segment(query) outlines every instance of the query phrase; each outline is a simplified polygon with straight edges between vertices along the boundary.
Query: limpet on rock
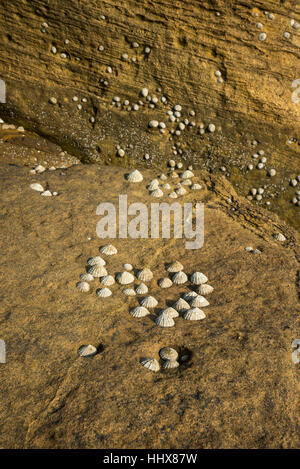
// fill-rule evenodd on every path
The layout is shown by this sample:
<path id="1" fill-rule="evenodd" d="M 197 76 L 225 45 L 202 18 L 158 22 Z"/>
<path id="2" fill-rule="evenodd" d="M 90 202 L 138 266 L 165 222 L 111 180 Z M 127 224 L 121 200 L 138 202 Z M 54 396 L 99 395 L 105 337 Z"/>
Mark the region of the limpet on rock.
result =
<path id="1" fill-rule="evenodd" d="M 137 274 L 137 278 L 141 281 L 144 282 L 148 282 L 152 280 L 153 276 L 153 274 L 149 268 L 145 268 L 140 270 L 139 270 Z"/>
<path id="2" fill-rule="evenodd" d="M 173 318 L 178 317 L 179 315 L 178 311 L 172 307 L 168 307 L 166 308 L 162 310 L 161 310 L 159 314 L 162 315 L 160 314 L 168 315 Z"/>
<path id="3" fill-rule="evenodd" d="M 197 293 L 193 291 L 189 291 L 191 292 L 184 293 L 182 297 L 183 297 L 184 300 L 189 301 L 193 298 L 197 296 Z"/>
<path id="4" fill-rule="evenodd" d="M 117 250 L 112 244 L 107 244 L 109 245 L 102 246 L 99 250 L 102 254 L 109 255 L 113 255 L 117 254 L 118 251 Z"/>
<path id="5" fill-rule="evenodd" d="M 123 293 L 128 296 L 136 296 L 136 293 L 134 289 L 130 288 L 127 288 L 123 290 Z"/>
<path id="6" fill-rule="evenodd" d="M 183 284 L 188 280 L 188 278 L 186 274 L 182 271 L 175 273 L 172 278 L 173 283 L 178 285 Z"/>
<path id="7" fill-rule="evenodd" d="M 97 348 L 94 346 L 90 344 L 89 345 L 85 345 L 81 346 L 78 350 L 78 354 L 83 357 L 87 357 L 94 356 L 97 352 Z"/>
<path id="8" fill-rule="evenodd" d="M 102 285 L 106 286 L 110 286 L 114 284 L 115 282 L 114 277 L 111 275 L 107 275 L 100 278 L 100 280 Z"/>
<path id="9" fill-rule="evenodd" d="M 105 287 L 106 288 L 97 289 L 96 293 L 99 297 L 104 298 L 108 297 L 112 295 L 112 293 L 110 289 Z"/>
<path id="10" fill-rule="evenodd" d="M 206 295 L 212 293 L 214 289 L 213 287 L 207 284 L 203 284 L 198 287 L 198 293 L 201 295 Z"/>
<path id="11" fill-rule="evenodd" d="M 149 297 L 145 297 L 140 303 L 142 307 L 143 306 L 147 308 L 153 308 L 157 306 L 158 305 L 158 301 L 152 296 L 147 296 Z"/>
<path id="12" fill-rule="evenodd" d="M 140 295 L 142 295 L 148 293 L 148 287 L 143 283 L 142 283 L 136 287 L 136 293 Z"/>
<path id="13" fill-rule="evenodd" d="M 133 266 L 131 264 L 125 263 L 123 266 L 126 271 L 131 271 L 133 270 Z"/>
<path id="14" fill-rule="evenodd" d="M 196 285 L 198 285 L 206 283 L 208 280 L 208 279 L 203 273 L 199 272 L 194 272 L 191 276 L 191 282 Z"/>
<path id="15" fill-rule="evenodd" d="M 156 189 L 152 191 L 151 192 L 151 196 L 157 198 L 159 198 L 163 196 L 164 195 L 162 190 L 159 188 Z"/>
<path id="16" fill-rule="evenodd" d="M 81 281 L 76 284 L 77 289 L 81 292 L 88 292 L 90 289 L 90 284 L 85 281 Z"/>
<path id="17" fill-rule="evenodd" d="M 170 288 L 173 284 L 173 283 L 170 279 L 166 277 L 167 278 L 163 278 L 158 281 L 158 285 L 162 288 Z"/>
<path id="18" fill-rule="evenodd" d="M 178 361 L 176 360 L 166 360 L 163 364 L 163 368 L 166 369 L 174 369 L 178 367 L 179 365 Z"/>
<path id="19" fill-rule="evenodd" d="M 168 196 L 171 198 L 175 198 L 173 199 L 178 198 L 178 195 L 175 193 L 177 192 L 172 191 L 174 192 L 171 192 Z"/>
<path id="20" fill-rule="evenodd" d="M 196 307 L 190 309 L 184 313 L 183 318 L 187 320 L 201 320 L 205 318 L 206 316 L 204 312 L 198 308 Z"/>
<path id="21" fill-rule="evenodd" d="M 44 189 L 42 185 L 38 183 L 32 183 L 31 185 L 30 183 L 30 188 L 36 191 L 40 192 L 44 192 Z"/>
<path id="22" fill-rule="evenodd" d="M 192 171 L 188 170 L 184 171 L 184 172 L 180 174 L 180 177 L 183 179 L 189 179 L 193 177 L 194 177 L 194 173 Z"/>
<path id="23" fill-rule="evenodd" d="M 151 181 L 147 188 L 149 191 L 153 191 L 159 188 L 159 181 L 156 179 L 155 179 Z"/>
<path id="24" fill-rule="evenodd" d="M 130 314 L 134 317 L 139 317 L 137 318 L 144 317 L 150 314 L 149 310 L 146 308 L 142 306 L 138 306 L 130 310 Z"/>
<path id="25" fill-rule="evenodd" d="M 195 183 L 190 186 L 191 190 L 198 190 L 202 189 L 202 186 L 200 184 L 196 183 Z"/>
<path id="26" fill-rule="evenodd" d="M 173 318 L 168 314 L 163 314 L 162 312 L 155 320 L 156 324 L 161 327 L 173 327 L 175 324 L 175 322 Z"/>
<path id="27" fill-rule="evenodd" d="M 195 296 L 190 302 L 191 307 L 199 307 L 197 308 L 208 306 L 209 304 L 209 303 L 206 299 L 206 298 L 200 295 Z"/>
<path id="28" fill-rule="evenodd" d="M 130 272 L 124 271 L 126 272 L 121 272 L 116 275 L 116 280 L 117 280 L 119 284 L 126 285 L 134 282 L 134 276 Z"/>
<path id="29" fill-rule="evenodd" d="M 174 273 L 176 273 L 183 270 L 183 265 L 178 261 L 174 261 L 168 265 L 166 270 L 169 272 Z"/>
<path id="30" fill-rule="evenodd" d="M 94 278 L 91 274 L 87 273 L 84 273 L 80 275 L 80 279 L 86 282 L 89 282 L 94 280 Z"/>
<path id="31" fill-rule="evenodd" d="M 97 256 L 88 259 L 87 264 L 91 266 L 96 265 L 105 266 L 106 264 L 105 260 L 100 257 L 101 256 Z"/>
<path id="32" fill-rule="evenodd" d="M 177 360 L 178 356 L 178 352 L 173 348 L 169 347 L 163 347 L 159 352 L 160 357 L 164 360 Z"/>
<path id="33" fill-rule="evenodd" d="M 188 302 L 182 298 L 180 298 L 173 304 L 173 308 L 179 312 L 185 312 L 186 310 L 190 309 L 190 306 Z"/>
<path id="34" fill-rule="evenodd" d="M 103 277 L 108 275 L 106 270 L 105 267 L 98 264 L 92 266 L 90 266 L 87 271 L 90 274 L 94 277 Z"/>
<path id="35" fill-rule="evenodd" d="M 126 176 L 128 182 L 137 183 L 142 181 L 143 180 L 143 176 L 142 175 L 138 170 L 135 170 L 133 171 Z"/>
<path id="36" fill-rule="evenodd" d="M 141 360 L 141 364 L 146 368 L 152 371 L 156 372 L 160 370 L 160 366 L 158 361 L 154 358 L 147 358 Z"/>

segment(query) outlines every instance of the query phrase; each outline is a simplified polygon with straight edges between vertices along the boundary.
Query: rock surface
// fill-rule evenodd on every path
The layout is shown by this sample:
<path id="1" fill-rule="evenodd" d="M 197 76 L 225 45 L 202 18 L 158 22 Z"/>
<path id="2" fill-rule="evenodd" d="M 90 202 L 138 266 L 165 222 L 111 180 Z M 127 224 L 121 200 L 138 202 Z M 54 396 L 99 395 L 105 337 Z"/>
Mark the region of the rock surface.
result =
<path id="1" fill-rule="evenodd" d="M 205 240 L 203 248 L 197 251 L 185 250 L 184 239 L 119 240 L 113 239 L 100 240 L 96 235 L 96 207 L 102 201 L 117 202 L 118 194 L 128 194 L 129 203 L 136 201 L 153 202 L 145 186 L 159 174 L 149 170 L 143 171 L 144 181 L 140 184 L 131 185 L 125 181 L 123 168 L 78 165 L 65 170 L 49 171 L 33 176 L 24 168 L 0 164 L 1 194 L 0 198 L 1 226 L 0 249 L 1 255 L 0 310 L 1 338 L 6 341 L 7 363 L 1 365 L 0 448 L 299 448 L 297 401 L 296 396 L 299 391 L 299 365 L 293 364 L 291 343 L 299 334 L 299 234 L 271 214 L 238 196 L 227 181 L 223 178 L 195 171 L 195 177 L 204 188 L 195 195 L 193 190 L 181 201 L 205 201 Z M 206 319 L 195 324 L 178 317 L 175 328 L 164 330 L 154 324 L 154 314 L 141 319 L 132 318 L 128 310 L 137 304 L 137 299 L 121 294 L 122 287 L 117 284 L 110 287 L 114 294 L 109 298 L 99 299 L 95 292 L 99 285 L 99 279 L 92 281 L 90 293 L 78 293 L 76 285 L 89 257 L 98 255 L 100 246 L 110 242 L 118 248 L 118 255 L 106 259 L 108 273 L 118 272 L 129 261 L 135 268 L 150 267 L 155 276 L 149 284 L 149 293 L 159 300 L 160 309 L 175 302 L 187 286 L 176 286 L 164 291 L 157 286 L 157 280 L 167 274 L 165 266 L 176 259 L 183 263 L 186 274 L 198 270 L 206 274 L 214 290 L 209 299 L 211 305 L 206 308 Z M 149 356 L 159 360 L 159 349 L 170 345 L 189 359 L 176 370 L 164 370 L 154 373 L 141 366 L 140 359 Z M 59 192 L 57 197 L 44 198 L 28 187 L 34 181 Z M 97 345 L 99 353 L 91 358 L 78 357 L 78 348 L 85 344 Z M 280 231 L 287 240 L 282 244 L 272 236 Z M 258 255 L 245 251 L 247 246 L 262 250 Z"/>

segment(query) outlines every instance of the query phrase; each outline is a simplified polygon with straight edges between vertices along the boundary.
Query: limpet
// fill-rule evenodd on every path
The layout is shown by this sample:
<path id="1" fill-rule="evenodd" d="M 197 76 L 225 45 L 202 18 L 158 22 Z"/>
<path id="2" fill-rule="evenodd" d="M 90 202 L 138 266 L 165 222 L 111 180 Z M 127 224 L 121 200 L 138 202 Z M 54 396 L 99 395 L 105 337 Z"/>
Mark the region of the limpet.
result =
<path id="1" fill-rule="evenodd" d="M 152 280 L 153 276 L 153 274 L 149 268 L 146 268 L 139 270 L 137 274 L 137 278 L 143 282 L 148 282 Z"/>
<path id="2" fill-rule="evenodd" d="M 126 285 L 134 282 L 134 276 L 130 272 L 124 271 L 126 272 L 121 272 L 116 275 L 116 280 L 117 280 L 119 284 Z"/>
<path id="3" fill-rule="evenodd" d="M 196 183 L 195 183 L 190 186 L 191 190 L 198 190 L 202 189 L 202 186 L 200 184 Z"/>
<path id="4" fill-rule="evenodd" d="M 89 345 L 85 345 L 81 346 L 78 350 L 78 354 L 83 357 L 87 357 L 94 356 L 97 352 L 97 348 L 94 346 L 90 344 Z"/>
<path id="5" fill-rule="evenodd" d="M 183 318 L 187 320 L 201 320 L 205 318 L 206 316 L 204 312 L 198 308 L 196 307 L 190 309 L 184 313 Z"/>
<path id="6" fill-rule="evenodd" d="M 171 198 L 177 198 L 178 197 L 176 193 L 176 191 L 175 193 L 174 191 L 170 193 L 169 196 Z"/>
<path id="7" fill-rule="evenodd" d="M 112 293 L 110 289 L 105 287 L 106 288 L 97 289 L 96 293 L 99 297 L 104 298 L 108 297 L 112 295 Z"/>
<path id="8" fill-rule="evenodd" d="M 136 287 L 136 293 L 140 295 L 142 295 L 148 293 L 148 287 L 143 283 L 142 283 Z"/>
<path id="9" fill-rule="evenodd" d="M 125 263 L 124 265 L 123 263 L 123 268 L 127 271 L 131 271 L 133 270 L 133 266 L 131 264 Z"/>
<path id="10" fill-rule="evenodd" d="M 188 170 L 184 171 L 184 172 L 180 174 L 180 177 L 183 179 L 189 179 L 193 177 L 194 177 L 194 173 L 192 171 Z"/>
<path id="11" fill-rule="evenodd" d="M 30 183 L 30 188 L 36 191 L 40 192 L 44 192 L 44 189 L 42 185 L 38 183 L 32 183 L 31 185 Z"/>
<path id="12" fill-rule="evenodd" d="M 167 278 L 163 278 L 158 281 L 158 285 L 162 288 L 168 288 L 172 286 L 173 284 L 173 283 L 170 279 L 166 277 Z"/>
<path id="13" fill-rule="evenodd" d="M 156 324 L 161 327 L 173 327 L 175 324 L 175 322 L 171 316 L 167 314 L 163 314 L 162 312 L 155 320 Z"/>
<path id="14" fill-rule="evenodd" d="M 150 314 L 149 310 L 146 308 L 142 306 L 138 306 L 130 310 L 130 314 L 134 317 L 141 318 L 139 317 L 144 317 Z"/>
<path id="15" fill-rule="evenodd" d="M 154 358 L 147 358 L 141 360 L 141 364 L 146 368 L 152 371 L 156 372 L 160 370 L 160 366 L 158 361 Z"/>
<path id="16" fill-rule="evenodd" d="M 183 270 L 183 265 L 178 261 L 174 261 L 168 265 L 166 270 L 169 272 L 174 273 L 176 273 Z"/>
<path id="17" fill-rule="evenodd" d="M 212 293 L 214 289 L 213 287 L 207 284 L 204 284 L 200 285 L 198 289 L 198 293 L 201 295 L 206 295 Z"/>
<path id="18" fill-rule="evenodd" d="M 115 282 L 114 277 L 111 275 L 107 275 L 100 278 L 100 280 L 101 284 L 105 286 L 110 286 L 114 284 Z"/>
<path id="19" fill-rule="evenodd" d="M 184 312 L 189 309 L 190 309 L 190 307 L 189 303 L 185 300 L 181 298 L 180 298 L 173 304 L 173 308 L 179 312 Z"/>
<path id="20" fill-rule="evenodd" d="M 105 260 L 100 257 L 101 256 L 97 256 L 88 259 L 87 264 L 91 266 L 96 265 L 105 266 L 106 264 Z"/>
<path id="21" fill-rule="evenodd" d="M 185 195 L 187 192 L 185 188 L 184 187 L 180 187 L 175 190 L 175 191 L 177 195 Z"/>
<path id="22" fill-rule="evenodd" d="M 106 270 L 105 267 L 98 264 L 92 266 L 90 266 L 87 271 L 90 274 L 94 277 L 103 277 L 108 275 Z"/>
<path id="23" fill-rule="evenodd" d="M 208 280 L 208 279 L 203 273 L 199 272 L 194 272 L 191 276 L 191 282 L 196 285 L 198 285 L 206 283 Z"/>
<path id="24" fill-rule="evenodd" d="M 179 365 L 178 361 L 176 360 L 166 360 L 163 364 L 163 368 L 166 369 L 173 369 L 178 367 Z"/>
<path id="25" fill-rule="evenodd" d="M 197 293 L 193 291 L 189 291 L 191 292 L 184 293 L 182 297 L 183 297 L 184 300 L 188 301 L 197 296 Z"/>
<path id="26" fill-rule="evenodd" d="M 206 298 L 200 295 L 195 296 L 190 302 L 191 307 L 199 307 L 197 308 L 208 306 L 209 304 L 209 303 L 206 299 Z"/>
<path id="27" fill-rule="evenodd" d="M 135 170 L 128 174 L 126 178 L 128 182 L 137 183 L 137 182 L 141 182 L 143 180 L 143 176 L 142 175 L 138 170 Z"/>
<path id="28" fill-rule="evenodd" d="M 89 282 L 94 280 L 94 278 L 91 274 L 87 273 L 84 273 L 80 275 L 80 279 L 86 282 Z"/>
<path id="29" fill-rule="evenodd" d="M 168 315 L 173 318 L 178 317 L 179 315 L 177 310 L 172 307 L 168 307 L 166 308 L 162 310 L 161 310 L 159 314 Z"/>
<path id="30" fill-rule="evenodd" d="M 123 292 L 125 295 L 130 296 L 135 296 L 136 294 L 135 290 L 131 288 L 126 288 L 128 289 L 124 289 Z"/>
<path id="31" fill-rule="evenodd" d="M 77 289 L 81 292 L 88 292 L 90 289 L 90 284 L 85 281 L 81 281 L 83 282 L 78 282 L 76 285 Z"/>
<path id="32" fill-rule="evenodd" d="M 160 357 L 164 360 L 177 360 L 178 356 L 178 352 L 173 348 L 169 347 L 163 347 L 159 352 Z"/>
<path id="33" fill-rule="evenodd" d="M 159 188 L 156 189 L 152 191 L 151 192 L 151 196 L 157 198 L 162 197 L 164 195 L 162 190 Z"/>
<path id="34" fill-rule="evenodd" d="M 183 284 L 188 280 L 188 278 L 186 274 L 182 271 L 175 273 L 172 278 L 173 283 L 178 285 Z"/>
<path id="35" fill-rule="evenodd" d="M 117 250 L 112 244 L 107 244 L 109 245 L 102 246 L 99 250 L 102 254 L 109 255 L 113 255 L 117 254 L 118 251 Z"/>
<path id="36" fill-rule="evenodd" d="M 149 191 L 153 191 L 159 188 L 159 181 L 156 179 L 155 179 L 151 181 L 147 188 Z"/>
<path id="37" fill-rule="evenodd" d="M 149 297 L 145 297 L 140 303 L 142 307 L 143 306 L 147 308 L 153 308 L 157 306 L 158 305 L 158 301 L 152 296 L 147 296 Z"/>

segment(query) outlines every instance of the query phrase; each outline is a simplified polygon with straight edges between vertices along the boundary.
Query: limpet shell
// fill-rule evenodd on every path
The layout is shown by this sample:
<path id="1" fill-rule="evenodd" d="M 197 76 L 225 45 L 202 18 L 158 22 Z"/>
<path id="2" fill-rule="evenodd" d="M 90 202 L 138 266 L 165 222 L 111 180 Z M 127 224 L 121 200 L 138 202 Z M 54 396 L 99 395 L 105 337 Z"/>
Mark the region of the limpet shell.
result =
<path id="1" fill-rule="evenodd" d="M 100 278 L 100 280 L 101 284 L 105 286 L 110 286 L 114 284 L 115 282 L 114 277 L 111 275 L 107 275 Z"/>
<path id="2" fill-rule="evenodd" d="M 151 192 L 151 196 L 155 197 L 156 198 L 162 197 L 164 195 L 162 190 L 159 188 L 156 189 L 152 191 Z"/>
<path id="3" fill-rule="evenodd" d="M 172 327 L 176 324 L 175 323 L 173 319 L 170 315 L 161 313 L 155 320 L 156 324 L 161 327 Z"/>
<path id="4" fill-rule="evenodd" d="M 87 264 L 91 266 L 96 265 L 105 266 L 106 264 L 105 260 L 100 257 L 101 256 L 97 256 L 88 259 Z"/>
<path id="5" fill-rule="evenodd" d="M 186 179 L 184 180 L 183 180 L 181 184 L 183 185 L 181 186 L 190 186 L 192 185 L 192 181 L 190 179 Z"/>
<path id="6" fill-rule="evenodd" d="M 190 186 L 191 190 L 198 190 L 202 189 L 202 186 L 200 184 L 196 183 L 195 183 Z"/>
<path id="7" fill-rule="evenodd" d="M 137 183 L 137 182 L 141 182 L 143 180 L 143 176 L 142 175 L 138 170 L 135 170 L 128 174 L 126 178 L 128 182 Z"/>
<path id="8" fill-rule="evenodd" d="M 194 173 L 192 171 L 188 170 L 184 171 L 184 172 L 180 174 L 180 177 L 183 179 L 189 179 L 193 177 L 194 177 Z"/>
<path id="9" fill-rule="evenodd" d="M 180 187 L 175 190 L 175 191 L 177 195 L 185 195 L 187 192 L 185 188 L 184 187 Z"/>
<path id="10" fill-rule="evenodd" d="M 81 292 L 88 292 L 90 289 L 90 284 L 85 281 L 81 281 L 76 284 L 77 289 Z"/>
<path id="11" fill-rule="evenodd" d="M 103 287 L 105 288 L 97 289 L 96 293 L 99 297 L 104 298 L 111 296 L 112 294 L 111 290 L 109 288 Z"/>
<path id="12" fill-rule="evenodd" d="M 147 296 L 149 297 L 145 297 L 140 303 L 142 307 L 143 306 L 147 308 L 153 308 L 157 306 L 158 305 L 158 301 L 152 296 Z"/>
<path id="13" fill-rule="evenodd" d="M 175 193 L 177 192 L 172 191 L 174 192 L 171 192 L 168 196 L 171 198 L 178 198 L 177 194 Z"/>
<path id="14" fill-rule="evenodd" d="M 114 255 L 118 253 L 117 248 L 116 248 L 111 244 L 107 244 L 109 245 L 102 246 L 99 250 L 102 254 L 109 255 Z"/>
<path id="15" fill-rule="evenodd" d="M 203 273 L 199 272 L 194 272 L 191 276 L 191 282 L 196 285 L 198 285 L 206 283 L 208 280 L 208 279 Z"/>
<path id="16" fill-rule="evenodd" d="M 176 273 L 183 270 L 184 267 L 183 266 L 179 261 L 174 261 L 168 265 L 166 270 L 169 272 L 174 273 Z"/>
<path id="17" fill-rule="evenodd" d="M 144 282 L 148 282 L 152 280 L 153 276 L 153 274 L 149 268 L 145 268 L 140 270 L 139 270 L 137 274 L 137 278 L 141 281 Z"/>
<path id="18" fill-rule="evenodd" d="M 197 307 L 199 308 L 204 307 L 209 305 L 209 303 L 206 299 L 206 298 L 200 295 L 194 297 L 190 302 L 191 307 Z"/>
<path id="19" fill-rule="evenodd" d="M 78 354 L 83 357 L 87 357 L 94 356 L 97 352 L 97 348 L 94 346 L 90 344 L 89 345 L 85 345 L 81 346 L 78 350 Z"/>
<path id="20" fill-rule="evenodd" d="M 183 318 L 187 320 L 201 320 L 205 318 L 206 316 L 204 312 L 198 308 L 196 307 L 190 309 L 184 313 Z"/>
<path id="21" fill-rule="evenodd" d="M 159 352 L 160 357 L 164 360 L 177 360 L 178 356 L 178 352 L 173 348 L 169 347 L 163 347 Z"/>
<path id="22" fill-rule="evenodd" d="M 98 264 L 91 266 L 88 269 L 88 273 L 92 275 L 94 277 L 102 277 L 107 276 L 107 272 L 105 268 L 105 267 L 102 266 Z"/>
<path id="23" fill-rule="evenodd" d="M 189 303 L 185 300 L 181 298 L 180 297 L 173 305 L 173 307 L 176 311 L 181 312 L 185 312 L 186 310 L 190 309 L 190 307 Z"/>
<path id="24" fill-rule="evenodd" d="M 197 296 L 197 293 L 193 291 L 189 291 L 191 292 L 184 293 L 182 297 L 182 298 L 188 302 L 193 298 Z"/>
<path id="25" fill-rule="evenodd" d="M 154 358 L 147 358 L 141 360 L 141 364 L 146 368 L 152 371 L 156 372 L 160 370 L 160 366 L 158 361 Z"/>
<path id="26" fill-rule="evenodd" d="M 208 284 L 204 284 L 200 285 L 198 289 L 198 293 L 201 295 L 205 295 L 209 294 L 213 292 L 214 288 Z"/>
<path id="27" fill-rule="evenodd" d="M 139 317 L 144 317 L 150 314 L 150 313 L 147 308 L 146 308 L 142 306 L 138 306 L 130 310 L 130 314 L 134 317 L 141 318 Z"/>
<path id="28" fill-rule="evenodd" d="M 170 288 L 173 284 L 173 283 L 170 279 L 166 277 L 167 278 L 163 278 L 158 281 L 158 285 L 162 288 Z"/>
<path id="29" fill-rule="evenodd" d="M 94 280 L 94 278 L 91 274 L 87 273 L 84 273 L 80 275 L 80 279 L 86 282 L 89 282 Z"/>
<path id="30" fill-rule="evenodd" d="M 136 294 L 135 290 L 131 288 L 126 288 L 128 289 L 124 289 L 123 292 L 125 295 L 130 296 L 136 296 Z"/>
<path id="31" fill-rule="evenodd" d="M 126 285 L 131 283 L 134 282 L 134 276 L 130 272 L 124 271 L 126 272 L 121 272 L 116 275 L 116 280 L 117 280 L 119 284 Z"/>
<path id="32" fill-rule="evenodd" d="M 161 310 L 159 314 L 162 315 L 168 315 L 173 318 L 178 317 L 179 315 L 178 311 L 172 307 L 168 307 L 166 308 L 162 310 Z"/>
<path id="33" fill-rule="evenodd" d="M 148 293 L 148 287 L 143 283 L 142 283 L 136 287 L 136 292 L 138 295 L 142 295 Z"/>
<path id="34" fill-rule="evenodd" d="M 42 185 L 38 183 L 32 183 L 31 185 L 30 183 L 30 188 L 36 191 L 40 192 L 44 192 L 44 189 Z"/>
<path id="35" fill-rule="evenodd" d="M 153 191 L 159 188 L 159 181 L 156 179 L 155 179 L 150 182 L 150 183 L 147 187 L 147 188 L 149 191 Z"/>
<path id="36" fill-rule="evenodd" d="M 177 360 L 166 360 L 163 364 L 163 368 L 166 369 L 174 369 L 180 366 L 179 365 L 179 364 Z"/>
<path id="37" fill-rule="evenodd" d="M 186 274 L 182 271 L 175 273 L 172 278 L 173 283 L 178 285 L 183 284 L 188 280 L 188 278 Z"/>
<path id="38" fill-rule="evenodd" d="M 131 264 L 127 263 L 126 263 L 124 265 L 123 263 L 123 268 L 127 271 L 131 271 L 133 270 L 133 266 Z"/>

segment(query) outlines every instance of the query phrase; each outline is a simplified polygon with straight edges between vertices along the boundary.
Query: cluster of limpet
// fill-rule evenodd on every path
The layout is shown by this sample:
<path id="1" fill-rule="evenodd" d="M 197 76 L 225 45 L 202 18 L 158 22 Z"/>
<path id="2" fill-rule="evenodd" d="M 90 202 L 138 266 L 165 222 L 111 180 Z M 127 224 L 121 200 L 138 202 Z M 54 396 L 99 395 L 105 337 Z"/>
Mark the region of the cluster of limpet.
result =
<path id="1" fill-rule="evenodd" d="M 159 352 L 159 356 L 161 360 L 162 364 L 162 368 L 166 370 L 170 370 L 178 368 L 180 364 L 178 360 L 179 356 L 178 352 L 172 347 L 163 347 Z M 155 358 L 145 358 L 141 359 L 141 365 L 151 371 L 158 372 L 161 368 L 159 361 Z M 184 357 L 181 357 L 182 362 Z"/>
<path id="2" fill-rule="evenodd" d="M 156 198 L 160 198 L 164 196 L 164 190 L 169 191 L 168 196 L 171 198 L 175 199 L 186 194 L 187 194 L 187 188 L 190 188 L 192 190 L 199 190 L 203 187 L 197 182 L 193 183 L 191 179 L 195 176 L 194 175 L 191 169 L 191 166 L 186 170 L 178 174 L 178 173 L 174 171 L 175 167 L 175 163 L 172 159 L 168 164 L 172 164 L 170 172 L 166 176 L 164 173 L 160 174 L 157 178 L 151 180 L 146 187 L 152 197 Z M 166 182 L 169 177 L 170 181 Z M 179 166 L 182 168 L 182 165 Z"/>

